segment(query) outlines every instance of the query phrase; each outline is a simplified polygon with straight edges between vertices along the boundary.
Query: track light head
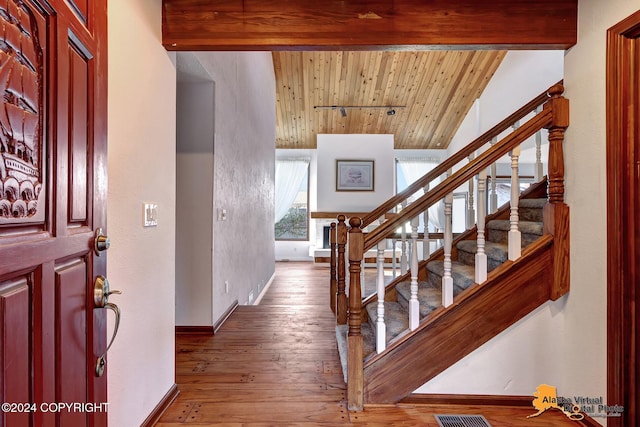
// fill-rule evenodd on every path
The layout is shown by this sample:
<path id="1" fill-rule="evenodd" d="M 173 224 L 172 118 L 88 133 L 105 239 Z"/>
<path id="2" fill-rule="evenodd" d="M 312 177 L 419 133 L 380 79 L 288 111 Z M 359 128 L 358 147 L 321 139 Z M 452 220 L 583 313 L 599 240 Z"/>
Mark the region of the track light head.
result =
<path id="1" fill-rule="evenodd" d="M 347 114 L 346 111 L 345 107 L 340 107 L 340 111 L 341 117 L 346 117 Z"/>
<path id="2" fill-rule="evenodd" d="M 387 114 L 388 116 L 392 116 L 396 114 L 396 113 L 395 109 L 390 109 L 387 112 Z"/>

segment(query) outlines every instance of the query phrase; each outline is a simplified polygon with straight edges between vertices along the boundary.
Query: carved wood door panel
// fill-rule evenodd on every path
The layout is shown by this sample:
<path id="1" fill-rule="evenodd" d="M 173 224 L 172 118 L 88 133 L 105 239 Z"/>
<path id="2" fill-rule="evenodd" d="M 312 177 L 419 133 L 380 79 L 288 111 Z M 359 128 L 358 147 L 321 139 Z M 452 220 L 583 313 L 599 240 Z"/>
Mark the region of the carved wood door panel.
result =
<path id="1" fill-rule="evenodd" d="M 96 408 L 95 403 L 107 402 L 106 375 L 95 375 L 96 360 L 106 348 L 106 313 L 104 309 L 94 309 L 93 289 L 96 276 L 106 274 L 106 256 L 94 253 L 94 231 L 106 226 L 106 0 L 0 0 L 0 231 L 0 403 L 4 404 L 0 413 L 0 426 L 107 426 L 107 404 Z"/>

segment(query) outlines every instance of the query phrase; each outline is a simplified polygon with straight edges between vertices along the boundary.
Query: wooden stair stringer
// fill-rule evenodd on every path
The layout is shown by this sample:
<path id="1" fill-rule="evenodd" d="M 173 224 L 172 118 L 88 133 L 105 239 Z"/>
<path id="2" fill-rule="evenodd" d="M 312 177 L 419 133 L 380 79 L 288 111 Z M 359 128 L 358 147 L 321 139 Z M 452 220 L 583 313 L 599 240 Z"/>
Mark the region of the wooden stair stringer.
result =
<path id="1" fill-rule="evenodd" d="M 419 387 L 515 323 L 551 298 L 553 279 L 553 236 L 545 235 L 524 250 L 522 257 L 515 261 L 508 261 L 490 273 L 489 278 L 482 286 L 475 286 L 462 293 L 451 307 L 438 309 L 425 319 L 415 331 L 405 333 L 393 340 L 384 352 L 368 358 L 364 364 L 364 403 L 395 403 L 408 396 Z"/>

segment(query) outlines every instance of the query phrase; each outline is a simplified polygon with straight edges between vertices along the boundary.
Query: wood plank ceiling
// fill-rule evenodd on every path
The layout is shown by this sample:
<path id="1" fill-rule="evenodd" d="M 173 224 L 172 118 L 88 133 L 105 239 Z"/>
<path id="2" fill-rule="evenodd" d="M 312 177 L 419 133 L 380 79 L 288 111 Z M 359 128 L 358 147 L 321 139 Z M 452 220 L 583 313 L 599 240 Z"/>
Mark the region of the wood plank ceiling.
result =
<path id="1" fill-rule="evenodd" d="M 316 148 L 316 134 L 331 133 L 394 134 L 396 149 L 446 148 L 466 115 L 487 84 L 505 55 L 506 51 L 481 50 L 431 51 L 296 51 L 273 52 L 273 57 L 276 80 L 276 148 Z M 393 107 L 395 115 L 388 115 L 387 105 Z M 340 107 L 346 107 L 342 113 Z"/>

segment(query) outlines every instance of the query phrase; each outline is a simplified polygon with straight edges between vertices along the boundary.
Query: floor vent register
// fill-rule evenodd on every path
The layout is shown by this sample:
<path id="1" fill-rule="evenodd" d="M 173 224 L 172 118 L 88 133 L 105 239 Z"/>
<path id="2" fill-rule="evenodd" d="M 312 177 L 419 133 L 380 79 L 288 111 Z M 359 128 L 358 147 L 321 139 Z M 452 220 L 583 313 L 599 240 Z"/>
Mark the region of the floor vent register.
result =
<path id="1" fill-rule="evenodd" d="M 435 415 L 436 420 L 440 427 L 492 427 L 484 417 L 479 415 Z"/>

